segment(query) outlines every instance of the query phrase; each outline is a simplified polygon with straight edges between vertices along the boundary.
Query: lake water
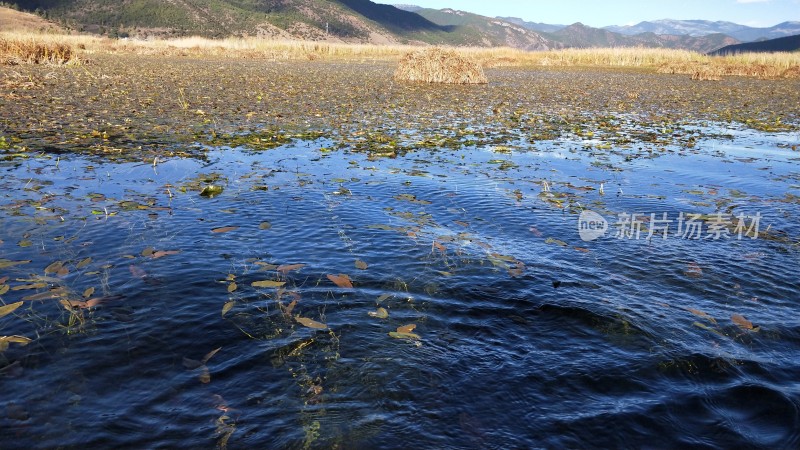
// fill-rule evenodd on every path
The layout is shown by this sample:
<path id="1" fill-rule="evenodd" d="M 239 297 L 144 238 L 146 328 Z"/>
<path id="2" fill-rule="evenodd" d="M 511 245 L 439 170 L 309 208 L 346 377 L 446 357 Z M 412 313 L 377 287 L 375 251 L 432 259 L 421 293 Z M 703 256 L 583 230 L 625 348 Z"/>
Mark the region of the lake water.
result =
<path id="1" fill-rule="evenodd" d="M 205 148 L 200 157 L 120 163 L 91 156 L 40 154 L 0 161 L 0 299 L 8 307 L 0 321 L 0 336 L 14 336 L 0 356 L 2 448 L 537 448 L 797 448 L 800 444 L 800 177 L 797 133 L 765 134 L 744 130 L 715 129 L 716 138 L 700 139 L 693 148 L 597 148 L 598 142 L 561 140 L 507 147 L 422 150 L 393 158 L 371 159 L 368 155 L 335 149 L 324 139 L 257 152 L 227 148 Z M 607 232 L 590 235 L 579 233 L 579 217 L 606 220 Z"/>

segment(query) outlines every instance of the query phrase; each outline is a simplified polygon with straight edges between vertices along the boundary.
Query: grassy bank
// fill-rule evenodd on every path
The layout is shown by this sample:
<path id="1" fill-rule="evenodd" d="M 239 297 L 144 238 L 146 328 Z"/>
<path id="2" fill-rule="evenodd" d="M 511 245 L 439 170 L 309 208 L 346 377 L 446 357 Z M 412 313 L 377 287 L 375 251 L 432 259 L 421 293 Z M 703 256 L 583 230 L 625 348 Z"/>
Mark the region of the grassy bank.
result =
<path id="1" fill-rule="evenodd" d="M 571 49 L 542 52 L 529 52 L 508 48 L 457 48 L 458 52 L 478 61 L 485 67 L 565 66 L 616 67 L 648 68 L 663 73 L 691 75 L 694 79 L 716 79 L 726 76 L 741 76 L 765 78 L 800 78 L 800 53 L 760 54 L 742 54 L 726 56 L 708 56 L 684 50 L 633 48 Z M 8 41 L 18 41 L 66 45 L 88 56 L 96 54 L 127 54 L 173 56 L 213 56 L 235 58 L 279 60 L 397 60 L 420 47 L 404 45 L 367 45 L 301 41 L 287 41 L 250 38 L 232 38 L 217 40 L 195 37 L 167 40 L 115 40 L 96 36 L 78 35 L 0 33 Z"/>

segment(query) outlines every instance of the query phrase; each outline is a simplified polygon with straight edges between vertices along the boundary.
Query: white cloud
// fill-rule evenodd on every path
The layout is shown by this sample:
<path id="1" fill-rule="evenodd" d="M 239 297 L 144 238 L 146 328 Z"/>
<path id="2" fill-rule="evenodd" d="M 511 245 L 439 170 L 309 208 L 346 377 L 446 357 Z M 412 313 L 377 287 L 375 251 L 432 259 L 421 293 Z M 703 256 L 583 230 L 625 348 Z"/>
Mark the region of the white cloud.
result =
<path id="1" fill-rule="evenodd" d="M 766 3 L 772 0 L 736 0 L 737 3 L 741 4 L 760 3 Z"/>

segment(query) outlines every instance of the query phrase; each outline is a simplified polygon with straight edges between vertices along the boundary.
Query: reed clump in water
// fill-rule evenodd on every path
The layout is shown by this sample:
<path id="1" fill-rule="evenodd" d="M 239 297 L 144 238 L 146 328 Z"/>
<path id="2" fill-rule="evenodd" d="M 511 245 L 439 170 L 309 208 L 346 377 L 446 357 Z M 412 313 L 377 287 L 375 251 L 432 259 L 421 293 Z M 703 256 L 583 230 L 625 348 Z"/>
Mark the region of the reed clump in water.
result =
<path id="1" fill-rule="evenodd" d="M 488 82 L 482 66 L 476 61 L 462 54 L 455 50 L 438 48 L 431 48 L 409 53 L 402 59 L 394 75 L 394 79 L 400 81 L 452 84 L 484 84 Z"/>
<path id="2" fill-rule="evenodd" d="M 21 40 L 0 38 L 0 63 L 9 65 L 28 64 L 49 64 L 60 65 L 69 64 L 73 65 L 82 63 L 80 59 L 71 45 L 65 43 L 49 42 L 41 42 L 31 39 Z"/>

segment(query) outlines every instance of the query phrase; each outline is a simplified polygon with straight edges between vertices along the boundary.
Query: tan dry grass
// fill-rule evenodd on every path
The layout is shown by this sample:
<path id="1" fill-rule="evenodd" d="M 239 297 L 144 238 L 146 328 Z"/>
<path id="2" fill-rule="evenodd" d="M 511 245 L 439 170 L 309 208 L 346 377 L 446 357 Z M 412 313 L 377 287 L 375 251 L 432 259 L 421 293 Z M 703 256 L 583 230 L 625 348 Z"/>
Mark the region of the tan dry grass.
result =
<path id="1" fill-rule="evenodd" d="M 407 54 L 401 61 L 394 75 L 394 80 L 401 81 L 450 84 L 486 84 L 488 81 L 481 64 L 472 58 L 453 49 L 445 49 L 436 47 L 412 52 Z"/>
<path id="2" fill-rule="evenodd" d="M 662 73 L 718 78 L 733 76 L 768 78 L 800 78 L 800 53 L 740 54 L 725 56 L 708 56 L 695 52 L 683 50 L 635 48 L 572 49 L 532 52 L 509 48 L 485 48 L 459 47 L 451 50 L 479 62 L 484 68 L 542 66 L 567 67 L 577 66 L 594 67 L 628 67 L 655 70 Z M 352 44 L 325 42 L 275 40 L 256 38 L 230 38 L 218 40 L 196 37 L 162 40 L 115 40 L 98 36 L 41 34 L 18 32 L 0 32 L 0 38 L 19 40 L 34 40 L 41 43 L 63 43 L 79 49 L 88 54 L 115 54 L 120 53 L 165 56 L 208 56 L 232 58 L 249 58 L 273 60 L 371 60 L 398 61 L 410 52 L 420 50 L 419 46 Z"/>
<path id="3" fill-rule="evenodd" d="M 38 42 L 34 40 L 21 40 L 5 39 L 0 37 L 0 64 L 14 65 L 21 64 L 53 64 L 57 65 L 70 64 L 78 64 L 81 62 L 71 45 L 63 43 L 47 42 Z"/>

